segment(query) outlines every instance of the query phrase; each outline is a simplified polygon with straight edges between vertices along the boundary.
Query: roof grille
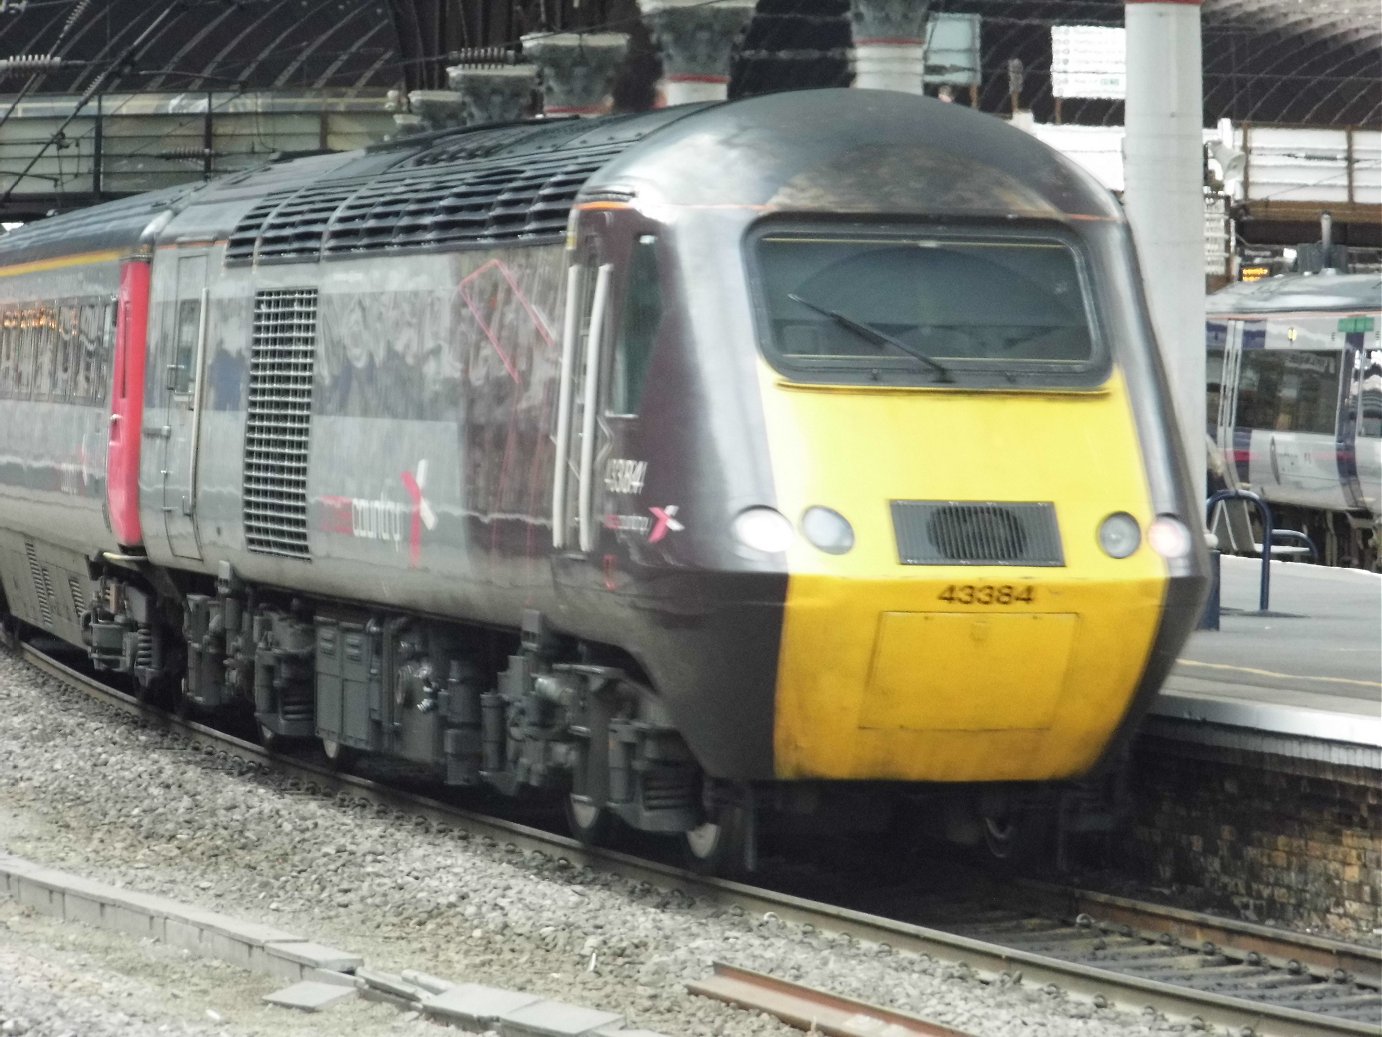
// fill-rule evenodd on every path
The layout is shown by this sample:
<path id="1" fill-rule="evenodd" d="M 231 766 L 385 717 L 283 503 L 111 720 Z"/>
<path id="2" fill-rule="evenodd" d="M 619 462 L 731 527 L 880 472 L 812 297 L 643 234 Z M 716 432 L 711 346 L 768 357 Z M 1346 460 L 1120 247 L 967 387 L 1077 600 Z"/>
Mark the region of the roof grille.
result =
<path id="1" fill-rule="evenodd" d="M 908 565 L 1020 565 L 1057 567 L 1065 565 L 1053 503 L 1047 502 L 1017 503 L 1002 502 L 892 501 L 892 511 L 900 563 Z"/>
<path id="2" fill-rule="evenodd" d="M 256 292 L 250 363 L 242 498 L 245 535 L 248 548 L 254 552 L 302 558 L 309 557 L 307 534 L 307 478 L 314 370 L 317 306 L 317 289 L 288 289 Z"/>
<path id="3" fill-rule="evenodd" d="M 448 245 L 557 238 L 565 232 L 569 212 L 578 192 L 590 176 L 623 148 L 612 145 L 575 154 L 556 152 L 451 168 L 415 168 L 383 177 L 351 180 L 268 197 L 245 215 L 230 236 L 225 257 L 228 265 L 256 262 L 312 262 L 321 258 L 381 250 L 416 249 Z"/>

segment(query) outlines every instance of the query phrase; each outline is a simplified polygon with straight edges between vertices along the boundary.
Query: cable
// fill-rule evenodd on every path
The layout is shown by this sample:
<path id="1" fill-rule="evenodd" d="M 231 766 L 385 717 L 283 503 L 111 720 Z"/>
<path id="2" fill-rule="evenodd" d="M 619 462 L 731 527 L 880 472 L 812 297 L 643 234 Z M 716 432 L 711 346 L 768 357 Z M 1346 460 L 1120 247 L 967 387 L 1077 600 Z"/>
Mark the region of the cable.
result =
<path id="1" fill-rule="evenodd" d="M 31 158 L 28 164 L 0 196 L 0 208 L 8 203 L 15 189 L 35 166 L 40 159 L 102 87 L 112 71 L 138 56 L 141 50 L 168 18 L 184 6 L 180 1 L 169 5 L 127 49 L 116 62 L 100 73 L 90 86 L 82 93 L 72 111 Z"/>

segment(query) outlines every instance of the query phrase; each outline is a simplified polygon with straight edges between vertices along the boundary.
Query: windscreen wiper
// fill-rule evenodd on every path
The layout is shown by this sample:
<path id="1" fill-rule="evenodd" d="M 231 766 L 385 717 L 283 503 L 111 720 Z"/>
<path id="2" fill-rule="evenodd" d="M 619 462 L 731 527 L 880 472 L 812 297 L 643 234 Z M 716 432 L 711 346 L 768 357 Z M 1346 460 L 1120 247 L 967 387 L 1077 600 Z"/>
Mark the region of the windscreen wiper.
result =
<path id="1" fill-rule="evenodd" d="M 836 310 L 832 310 L 807 300 L 795 294 L 788 294 L 789 299 L 829 318 L 841 326 L 853 332 L 876 345 L 890 345 L 922 362 L 937 372 L 939 382 L 953 382 L 953 377 L 947 368 L 931 357 L 899 339 L 868 324 L 864 323 Z"/>

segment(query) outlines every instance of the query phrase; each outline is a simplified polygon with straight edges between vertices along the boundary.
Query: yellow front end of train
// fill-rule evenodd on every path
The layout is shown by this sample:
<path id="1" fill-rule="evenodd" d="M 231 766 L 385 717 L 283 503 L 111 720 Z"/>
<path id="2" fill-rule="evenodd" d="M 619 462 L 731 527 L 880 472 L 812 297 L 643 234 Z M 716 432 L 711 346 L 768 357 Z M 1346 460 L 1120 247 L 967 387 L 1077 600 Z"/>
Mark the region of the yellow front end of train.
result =
<path id="1" fill-rule="evenodd" d="M 1144 529 L 1154 519 L 1128 392 L 1117 372 L 1097 389 L 1061 392 L 970 392 L 947 389 L 889 389 L 793 384 L 766 366 L 762 372 L 771 451 L 782 514 L 799 517 L 812 507 L 830 507 L 850 521 L 856 542 L 846 553 L 826 553 L 799 536 L 787 551 L 789 575 L 776 697 L 775 754 L 779 777 L 942 782 L 1047 780 L 1079 776 L 1095 764 L 1132 703 L 1157 632 L 1166 586 L 1166 563 L 1143 542 L 1129 557 L 1113 558 L 1100 546 L 1098 530 L 1110 514 L 1127 513 Z M 1056 520 L 1062 565 L 902 564 L 893 501 L 1047 503 Z"/>

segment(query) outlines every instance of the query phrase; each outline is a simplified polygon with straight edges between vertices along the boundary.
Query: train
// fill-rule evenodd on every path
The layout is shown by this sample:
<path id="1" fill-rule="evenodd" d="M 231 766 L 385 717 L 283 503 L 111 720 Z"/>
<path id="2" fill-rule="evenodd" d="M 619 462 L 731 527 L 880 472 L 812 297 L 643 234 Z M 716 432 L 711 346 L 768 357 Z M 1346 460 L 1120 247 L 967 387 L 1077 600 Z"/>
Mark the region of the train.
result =
<path id="1" fill-rule="evenodd" d="M 780 824 L 886 823 L 938 802 L 956 839 L 1004 847 L 1033 801 L 1105 771 L 1119 756 L 1194 624 L 1207 590 L 1207 559 L 1124 216 L 1113 197 L 1074 163 L 991 115 L 893 92 L 825 89 L 582 119 L 543 119 L 401 138 L 351 153 L 283 157 L 248 172 L 51 217 L 0 237 L 0 587 L 10 620 L 82 647 L 94 666 L 197 713 L 250 716 L 268 746 L 313 742 L 338 767 L 365 753 L 407 762 L 454 786 L 560 797 L 575 835 L 593 844 L 624 827 L 679 839 L 691 867 L 712 872 L 753 865 L 759 832 Z"/>
<path id="2" fill-rule="evenodd" d="M 1316 274 L 1291 274 L 1229 286 L 1208 297 L 1206 332 L 1211 469 L 1227 490 L 1250 490 L 1269 502 L 1275 527 L 1304 534 L 1322 563 L 1377 570 L 1379 563 L 1378 545 L 1382 537 L 1382 341 L 1382 274 L 1329 272 Z M 1258 544 L 1265 543 L 1255 510 L 1250 539 Z M 1225 543 L 1221 546 L 1252 552 L 1253 545 Z"/>

